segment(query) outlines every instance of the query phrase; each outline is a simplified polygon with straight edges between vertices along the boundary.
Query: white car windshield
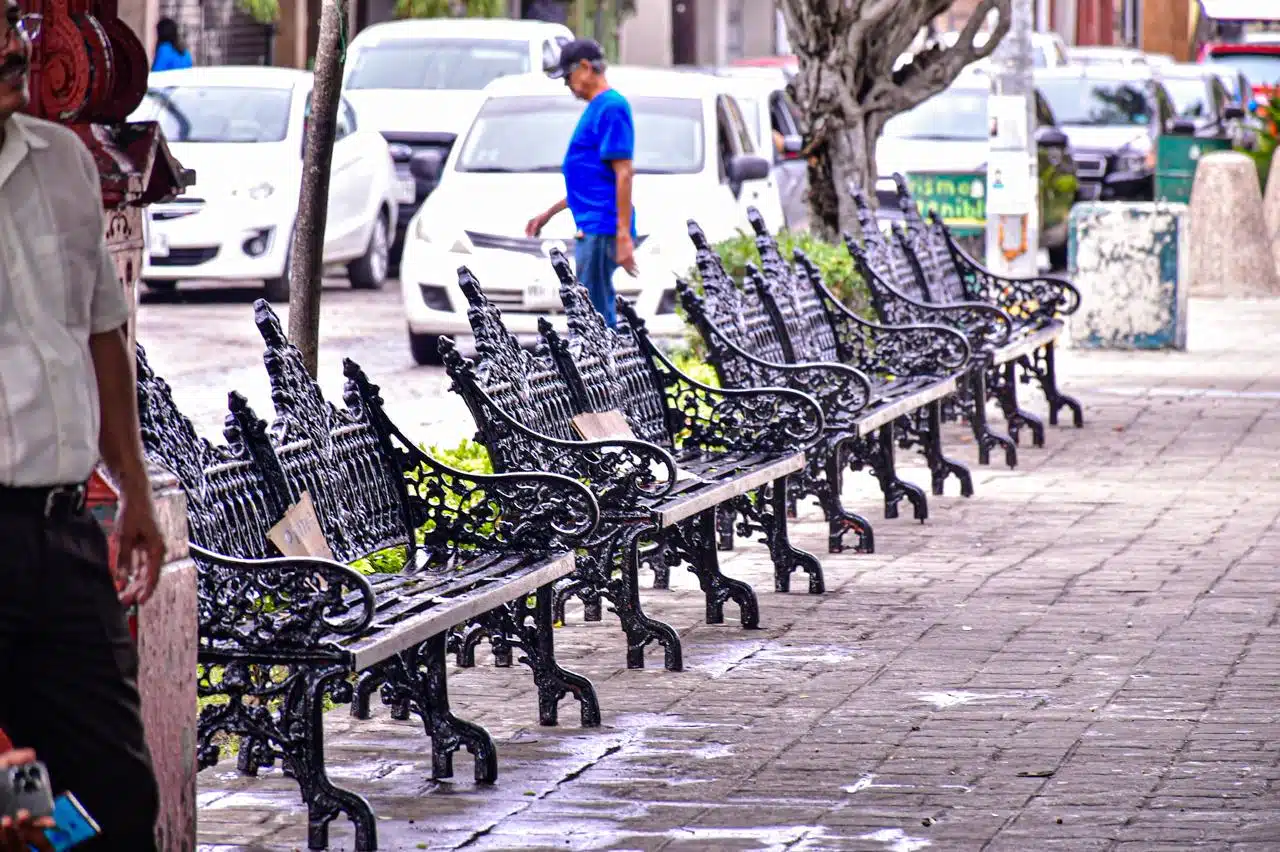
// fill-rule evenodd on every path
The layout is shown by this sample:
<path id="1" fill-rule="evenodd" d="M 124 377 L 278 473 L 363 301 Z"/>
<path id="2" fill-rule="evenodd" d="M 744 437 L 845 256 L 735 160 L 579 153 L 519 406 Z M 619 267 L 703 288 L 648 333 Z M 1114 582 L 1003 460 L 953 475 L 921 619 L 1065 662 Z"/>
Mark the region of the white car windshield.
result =
<path id="1" fill-rule="evenodd" d="M 1204 80 L 1189 78 L 1164 78 L 1163 83 L 1173 102 L 1177 116 L 1182 118 L 1197 119 L 1210 117 L 1207 86 Z"/>
<path id="2" fill-rule="evenodd" d="M 984 140 L 988 138 L 987 109 L 988 91 L 975 89 L 950 89 L 939 93 L 905 113 L 892 117 L 883 127 L 883 136 L 890 137 L 936 140 Z"/>
<path id="3" fill-rule="evenodd" d="M 221 87 L 217 86 L 172 86 L 150 89 L 138 112 L 141 118 L 158 121 L 169 142 L 196 143 L 262 143 L 283 141 L 287 135 L 293 91 L 284 88 Z"/>
<path id="4" fill-rule="evenodd" d="M 528 42 L 487 39 L 395 39 L 371 45 L 357 51 L 344 87 L 351 90 L 388 89 L 479 90 L 501 76 L 525 74 L 530 71 L 530 50 Z"/>
<path id="5" fill-rule="evenodd" d="M 479 112 L 461 150 L 456 167 L 459 172 L 559 172 L 571 137 L 586 104 L 569 96 L 533 96 L 489 98 Z M 664 174 L 688 174 L 702 171 L 704 155 L 703 105 L 701 100 L 673 97 L 629 97 L 635 128 L 634 168 L 639 173 Z"/>
<path id="6" fill-rule="evenodd" d="M 1269 53 L 1250 54 L 1246 53 L 1210 53 L 1206 58 L 1206 62 L 1218 65 L 1224 65 L 1244 74 L 1252 80 L 1264 85 L 1270 85 L 1280 80 L 1280 55 Z"/>
<path id="7" fill-rule="evenodd" d="M 1037 80 L 1037 85 L 1048 102 L 1060 125 L 1097 126 L 1146 126 L 1150 120 L 1147 97 L 1140 84 L 1115 81 L 1093 80 L 1075 77 L 1069 78 Z"/>

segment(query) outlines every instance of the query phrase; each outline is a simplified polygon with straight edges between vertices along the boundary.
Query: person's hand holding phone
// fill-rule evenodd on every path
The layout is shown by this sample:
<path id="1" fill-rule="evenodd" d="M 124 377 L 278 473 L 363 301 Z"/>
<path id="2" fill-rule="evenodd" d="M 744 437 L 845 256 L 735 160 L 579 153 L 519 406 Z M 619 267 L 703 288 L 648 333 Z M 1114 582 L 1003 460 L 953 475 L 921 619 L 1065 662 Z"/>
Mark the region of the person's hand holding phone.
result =
<path id="1" fill-rule="evenodd" d="M 55 824 L 51 817 L 32 818 L 27 811 L 21 810 L 14 816 L 0 816 L 0 852 L 27 852 L 33 847 L 40 852 L 55 852 L 44 831 Z M 32 763 L 37 759 L 35 753 L 29 749 L 19 749 L 0 753 L 0 771 Z"/>

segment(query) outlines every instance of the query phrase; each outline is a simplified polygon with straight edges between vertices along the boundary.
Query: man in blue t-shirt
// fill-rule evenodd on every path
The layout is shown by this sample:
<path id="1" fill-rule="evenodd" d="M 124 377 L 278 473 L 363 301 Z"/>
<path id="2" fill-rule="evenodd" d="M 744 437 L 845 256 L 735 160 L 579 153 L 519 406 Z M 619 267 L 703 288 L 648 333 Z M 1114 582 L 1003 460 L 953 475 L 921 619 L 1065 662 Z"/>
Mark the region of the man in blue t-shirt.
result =
<path id="1" fill-rule="evenodd" d="M 569 42 L 562 49 L 558 66 L 546 71 L 553 78 L 563 79 L 574 95 L 588 103 L 574 131 L 562 165 L 567 197 L 527 222 L 526 235 L 536 237 L 549 220 L 568 207 L 576 225 L 575 256 L 577 278 L 588 288 L 593 304 L 611 328 L 616 325 L 615 293 L 611 279 L 619 266 L 634 276 L 637 271 L 634 255 L 636 238 L 632 200 L 634 128 L 630 104 L 606 82 L 603 51 L 597 42 L 585 39 Z"/>

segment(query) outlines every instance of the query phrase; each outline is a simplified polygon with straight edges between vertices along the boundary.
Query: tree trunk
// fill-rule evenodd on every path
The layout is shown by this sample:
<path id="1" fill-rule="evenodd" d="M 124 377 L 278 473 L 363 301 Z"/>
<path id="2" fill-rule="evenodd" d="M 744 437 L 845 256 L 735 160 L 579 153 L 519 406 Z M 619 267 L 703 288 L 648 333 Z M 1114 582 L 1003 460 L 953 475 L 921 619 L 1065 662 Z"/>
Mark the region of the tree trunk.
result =
<path id="1" fill-rule="evenodd" d="M 838 242 L 845 233 L 856 235 L 860 233 L 849 190 L 850 184 L 863 188 L 873 196 L 876 178 L 875 159 L 876 135 L 870 132 L 872 123 L 863 113 L 838 118 L 840 129 L 830 134 L 823 144 L 813 151 L 809 161 L 810 213 L 810 230 L 822 241 Z"/>
<path id="2" fill-rule="evenodd" d="M 318 364 L 318 341 L 324 246 L 332 155 L 335 138 L 345 48 L 339 42 L 346 14 L 346 0 L 326 0 L 322 5 L 309 118 L 304 143 L 303 171 L 295 230 L 291 246 L 289 332 L 290 340 L 300 351 L 309 372 L 315 377 Z"/>

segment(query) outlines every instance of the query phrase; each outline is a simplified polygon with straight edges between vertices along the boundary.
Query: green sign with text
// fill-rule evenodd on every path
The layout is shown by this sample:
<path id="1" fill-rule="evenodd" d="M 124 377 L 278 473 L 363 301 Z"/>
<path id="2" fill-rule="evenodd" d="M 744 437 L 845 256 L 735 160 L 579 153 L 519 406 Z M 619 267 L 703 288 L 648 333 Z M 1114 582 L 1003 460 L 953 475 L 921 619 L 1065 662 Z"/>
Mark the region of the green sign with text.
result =
<path id="1" fill-rule="evenodd" d="M 922 215 L 926 215 L 932 209 L 936 209 L 944 221 L 954 232 L 966 232 L 985 229 L 986 219 L 986 173 L 907 173 L 907 181 Z"/>

